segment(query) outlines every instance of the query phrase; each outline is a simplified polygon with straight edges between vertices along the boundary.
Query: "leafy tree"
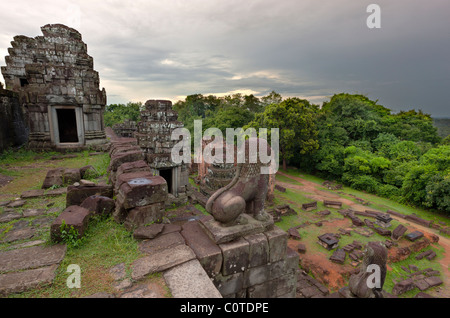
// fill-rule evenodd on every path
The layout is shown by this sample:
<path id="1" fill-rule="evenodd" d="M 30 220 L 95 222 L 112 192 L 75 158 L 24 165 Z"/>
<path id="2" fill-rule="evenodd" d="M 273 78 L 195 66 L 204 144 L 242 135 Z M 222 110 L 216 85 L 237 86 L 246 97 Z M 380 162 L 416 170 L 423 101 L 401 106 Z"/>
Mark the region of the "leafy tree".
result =
<path id="1" fill-rule="evenodd" d="M 140 112 L 142 108 L 142 102 L 133 103 L 135 102 L 128 102 L 126 105 L 122 104 L 112 104 L 105 106 L 104 121 L 106 127 L 111 127 L 115 124 L 119 123 L 123 123 L 127 119 L 133 121 L 140 121 Z"/>
<path id="2" fill-rule="evenodd" d="M 317 105 L 311 105 L 308 101 L 297 98 L 289 98 L 279 103 L 267 105 L 263 113 L 259 113 L 255 115 L 255 120 L 250 123 L 245 128 L 252 127 L 256 129 L 263 128 L 271 129 L 272 128 L 279 128 L 279 134 L 280 157 L 283 163 L 283 169 L 287 169 L 287 161 L 292 158 L 295 154 L 304 154 L 315 151 L 318 147 L 317 134 L 315 123 L 315 119 L 318 109 Z"/>

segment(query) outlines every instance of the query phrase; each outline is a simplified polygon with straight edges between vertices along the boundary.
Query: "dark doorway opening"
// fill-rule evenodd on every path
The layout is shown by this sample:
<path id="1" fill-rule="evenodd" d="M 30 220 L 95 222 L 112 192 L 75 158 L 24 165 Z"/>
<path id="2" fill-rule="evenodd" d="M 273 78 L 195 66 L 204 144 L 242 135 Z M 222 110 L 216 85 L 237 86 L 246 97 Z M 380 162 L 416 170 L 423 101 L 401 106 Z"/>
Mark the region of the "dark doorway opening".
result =
<path id="1" fill-rule="evenodd" d="M 164 178 L 166 180 L 168 187 L 168 192 L 171 193 L 172 193 L 172 169 L 162 169 L 164 170 L 159 170 L 160 176 Z"/>
<path id="2" fill-rule="evenodd" d="M 59 138 L 60 143 L 74 143 L 79 142 L 78 138 L 77 127 L 77 123 L 76 118 L 75 109 L 56 109 L 57 115 L 58 124 Z"/>

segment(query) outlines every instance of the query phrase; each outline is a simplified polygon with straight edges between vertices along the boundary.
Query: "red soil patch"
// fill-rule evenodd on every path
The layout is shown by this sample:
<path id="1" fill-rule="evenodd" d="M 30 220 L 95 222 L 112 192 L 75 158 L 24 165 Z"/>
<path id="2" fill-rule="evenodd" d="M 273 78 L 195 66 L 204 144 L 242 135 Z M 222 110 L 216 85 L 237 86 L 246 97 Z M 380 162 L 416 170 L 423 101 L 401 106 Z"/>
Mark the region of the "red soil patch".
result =
<path id="1" fill-rule="evenodd" d="M 354 270 L 351 266 L 336 264 L 332 262 L 328 259 L 328 255 L 319 252 L 317 253 L 311 253 L 307 251 L 305 254 L 300 254 L 299 257 L 300 258 L 299 262 L 301 266 L 306 272 L 310 272 L 321 283 L 326 285 L 333 290 L 337 290 L 347 285 L 346 284 L 344 277 L 348 279 Z M 297 250 L 296 246 L 300 242 L 295 240 L 288 240 L 288 246 L 295 251 Z"/>

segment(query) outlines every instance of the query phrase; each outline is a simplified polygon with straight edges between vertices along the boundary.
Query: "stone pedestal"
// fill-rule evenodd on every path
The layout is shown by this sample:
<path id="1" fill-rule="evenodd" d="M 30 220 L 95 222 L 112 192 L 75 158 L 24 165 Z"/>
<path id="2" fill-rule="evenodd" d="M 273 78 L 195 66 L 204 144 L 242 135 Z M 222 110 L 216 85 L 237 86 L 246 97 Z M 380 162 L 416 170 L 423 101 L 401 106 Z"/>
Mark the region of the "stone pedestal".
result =
<path id="1" fill-rule="evenodd" d="M 201 220 L 201 224 L 205 229 L 206 233 L 210 236 L 212 240 L 216 242 L 217 244 L 229 242 L 243 236 L 247 235 L 260 233 L 264 232 L 273 228 L 274 223 L 272 217 L 269 218 L 269 220 L 263 222 L 256 220 L 249 215 L 244 213 L 242 216 L 245 224 L 238 224 L 230 226 L 225 227 L 222 223 L 215 220 L 212 216 Z"/>
<path id="2" fill-rule="evenodd" d="M 299 257 L 297 253 L 287 247 L 288 234 L 274 225 L 272 218 L 266 221 L 259 221 L 247 214 L 242 214 L 246 224 L 241 224 L 225 227 L 208 215 L 198 221 L 198 225 L 194 226 L 193 222 L 188 222 L 181 233 L 185 238 L 186 242 L 195 252 L 203 266 L 222 296 L 226 297 L 249 298 L 260 298 L 295 297 Z"/>

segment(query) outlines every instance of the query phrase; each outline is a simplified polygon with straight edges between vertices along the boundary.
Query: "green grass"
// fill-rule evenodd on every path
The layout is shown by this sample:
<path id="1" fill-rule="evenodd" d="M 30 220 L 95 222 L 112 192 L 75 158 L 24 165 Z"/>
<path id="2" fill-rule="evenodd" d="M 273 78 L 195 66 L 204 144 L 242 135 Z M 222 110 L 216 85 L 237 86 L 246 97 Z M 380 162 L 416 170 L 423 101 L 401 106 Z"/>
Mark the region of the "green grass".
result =
<path id="1" fill-rule="evenodd" d="M 302 185 L 301 183 L 296 180 L 290 178 L 283 175 L 277 174 L 276 177 L 276 181 L 278 181 L 292 184 L 297 185 Z"/>
<path id="2" fill-rule="evenodd" d="M 85 234 L 81 246 L 77 247 L 68 246 L 65 257 L 58 268 L 54 282 L 51 286 L 34 289 L 30 291 L 18 294 L 10 295 L 10 297 L 21 297 L 25 298 L 44 297 L 56 298 L 75 297 L 84 297 L 99 292 L 106 292 L 110 293 L 114 292 L 111 286 L 112 280 L 107 271 L 113 266 L 123 262 L 128 267 L 127 274 L 127 278 L 131 278 L 131 274 L 129 265 L 142 255 L 139 250 L 137 241 L 133 239 L 131 232 L 126 231 L 124 227 L 113 220 L 112 217 L 104 218 L 97 217 L 91 219 Z M 71 289 L 67 287 L 66 280 L 70 274 L 65 271 L 70 264 L 76 264 L 80 266 L 81 270 L 81 289 Z"/>

